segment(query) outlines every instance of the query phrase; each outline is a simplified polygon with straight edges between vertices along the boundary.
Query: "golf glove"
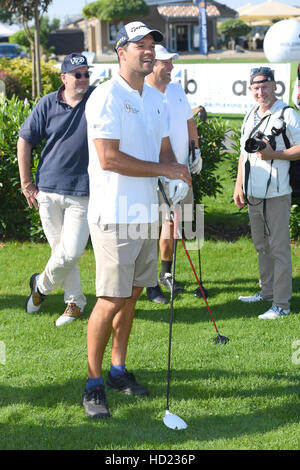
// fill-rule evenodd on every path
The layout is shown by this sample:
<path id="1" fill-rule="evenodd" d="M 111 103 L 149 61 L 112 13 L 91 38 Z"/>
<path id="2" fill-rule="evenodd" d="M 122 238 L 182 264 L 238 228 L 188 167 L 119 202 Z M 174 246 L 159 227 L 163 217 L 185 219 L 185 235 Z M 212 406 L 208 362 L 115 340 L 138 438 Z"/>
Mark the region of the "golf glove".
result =
<path id="1" fill-rule="evenodd" d="M 184 181 L 180 180 L 169 180 L 169 195 L 172 200 L 172 202 L 175 206 L 177 204 L 186 197 L 187 193 L 188 193 L 189 187 Z"/>
<path id="2" fill-rule="evenodd" d="M 195 148 L 195 156 L 193 161 L 193 155 L 191 151 L 189 157 L 189 163 L 190 161 L 189 167 L 191 174 L 199 174 L 202 168 L 202 163 L 201 152 L 200 148 Z"/>

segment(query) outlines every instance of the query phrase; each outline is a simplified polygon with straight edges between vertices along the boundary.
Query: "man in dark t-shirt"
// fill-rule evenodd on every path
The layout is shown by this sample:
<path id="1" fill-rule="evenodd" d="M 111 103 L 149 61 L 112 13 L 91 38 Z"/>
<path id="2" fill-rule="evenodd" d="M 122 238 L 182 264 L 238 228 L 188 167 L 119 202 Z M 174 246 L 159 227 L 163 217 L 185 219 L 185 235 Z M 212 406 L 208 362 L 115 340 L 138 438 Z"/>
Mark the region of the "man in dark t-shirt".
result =
<path id="1" fill-rule="evenodd" d="M 85 103 L 95 87 L 89 86 L 89 71 L 86 57 L 80 54 L 72 53 L 63 60 L 61 68 L 62 85 L 58 91 L 45 95 L 38 103 L 21 127 L 17 146 L 20 177 L 22 190 L 30 208 L 34 207 L 39 210 L 42 226 L 52 251 L 51 255 L 43 272 L 33 274 L 30 279 L 30 294 L 26 302 L 26 310 L 29 314 L 38 312 L 44 299 L 60 285 L 64 291 L 64 300 L 67 305 L 66 309 L 56 322 L 57 327 L 70 322 L 82 315 L 86 300 L 81 288 L 80 274 L 77 262 L 84 250 L 89 236 L 87 213 L 89 190 L 87 133 L 85 113 Z M 45 142 L 36 173 L 35 184 L 31 180 L 31 149 L 43 141 Z"/>

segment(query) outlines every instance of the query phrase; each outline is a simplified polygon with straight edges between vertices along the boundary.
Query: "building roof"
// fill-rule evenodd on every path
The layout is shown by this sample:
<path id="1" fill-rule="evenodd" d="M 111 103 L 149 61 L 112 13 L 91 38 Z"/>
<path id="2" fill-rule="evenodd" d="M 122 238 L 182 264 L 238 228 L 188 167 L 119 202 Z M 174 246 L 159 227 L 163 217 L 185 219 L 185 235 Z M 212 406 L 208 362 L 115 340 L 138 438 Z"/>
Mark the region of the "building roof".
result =
<path id="1" fill-rule="evenodd" d="M 199 9 L 197 5 L 190 3 L 182 4 L 165 5 L 157 6 L 157 9 L 160 15 L 165 19 L 175 19 L 182 18 L 186 19 L 191 18 L 199 18 Z M 215 2 L 211 2 L 207 5 L 206 10 L 207 16 L 213 18 L 221 18 L 234 17 L 238 14 L 236 11 L 230 8 L 225 5 Z"/>

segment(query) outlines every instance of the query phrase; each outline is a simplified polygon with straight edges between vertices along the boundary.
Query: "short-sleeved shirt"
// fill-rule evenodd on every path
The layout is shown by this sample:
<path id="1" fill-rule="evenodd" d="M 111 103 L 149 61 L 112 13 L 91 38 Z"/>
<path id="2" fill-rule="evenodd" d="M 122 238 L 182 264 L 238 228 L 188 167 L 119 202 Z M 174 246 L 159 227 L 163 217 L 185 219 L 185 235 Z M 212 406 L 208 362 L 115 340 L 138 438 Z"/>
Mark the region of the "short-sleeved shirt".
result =
<path id="1" fill-rule="evenodd" d="M 188 164 L 189 146 L 189 138 L 187 122 L 189 119 L 193 118 L 193 113 L 184 91 L 180 83 L 169 83 L 166 88 L 165 93 L 164 92 L 168 113 L 169 135 L 172 148 L 178 162 L 186 165 Z"/>
<path id="2" fill-rule="evenodd" d="M 157 177 L 137 177 L 122 175 L 115 172 L 102 170 L 93 139 L 114 139 L 119 140 L 119 150 L 124 153 L 137 159 L 152 162 L 159 162 L 159 158 L 162 138 L 168 137 L 168 128 L 162 94 L 157 90 L 144 84 L 142 95 L 136 90 L 132 89 L 120 75 L 116 74 L 112 79 L 98 86 L 88 101 L 86 107 L 86 115 L 88 126 L 89 160 L 90 196 L 88 218 L 90 222 L 107 224 L 114 223 L 128 224 L 133 223 L 150 223 L 158 220 L 157 193 Z"/>
<path id="3" fill-rule="evenodd" d="M 76 196 L 85 196 L 89 195 L 88 159 L 87 130 L 85 112 L 86 101 L 95 88 L 91 86 L 81 101 L 73 108 L 63 101 L 61 97 L 63 86 L 57 91 L 46 95 L 42 97 L 21 127 L 19 135 L 33 146 L 38 146 L 45 138 L 45 143 L 40 157 L 36 175 L 36 185 L 38 189 L 43 191 Z"/>
<path id="4" fill-rule="evenodd" d="M 244 156 L 244 165 L 248 157 L 250 164 L 250 171 L 248 185 L 248 196 L 252 196 L 258 198 L 268 198 L 286 195 L 293 192 L 289 183 L 289 174 L 290 162 L 287 160 L 276 159 L 272 160 L 262 160 L 254 153 L 252 154 L 245 151 L 245 143 L 255 126 L 257 121 L 255 114 L 256 107 L 245 117 L 242 128 L 241 145 L 241 152 Z M 284 111 L 284 120 L 286 124 L 286 133 L 292 147 L 300 144 L 300 115 L 294 110 L 289 108 Z M 274 120 L 278 118 L 281 114 L 282 109 L 287 105 L 281 100 L 276 100 L 270 109 L 266 112 L 267 117 L 261 123 L 257 130 L 261 131 L 265 135 L 271 135 L 271 130 L 274 125 Z M 276 150 L 282 150 L 286 148 L 282 135 L 275 137 L 276 145 Z M 270 181 L 267 192 L 266 191 L 269 179 Z"/>

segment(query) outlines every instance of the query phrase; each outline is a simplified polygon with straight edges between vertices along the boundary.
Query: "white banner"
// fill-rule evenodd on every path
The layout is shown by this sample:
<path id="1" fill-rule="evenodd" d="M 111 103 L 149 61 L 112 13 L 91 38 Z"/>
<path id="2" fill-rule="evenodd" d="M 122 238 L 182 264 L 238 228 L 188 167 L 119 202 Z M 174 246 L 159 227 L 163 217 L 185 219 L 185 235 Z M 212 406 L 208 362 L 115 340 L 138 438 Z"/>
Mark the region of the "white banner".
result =
<path id="1" fill-rule="evenodd" d="M 179 81 L 182 85 L 187 95 L 188 100 L 192 108 L 203 105 L 207 112 L 219 114 L 244 114 L 253 107 L 254 102 L 249 87 L 250 70 L 255 67 L 263 66 L 267 66 L 274 70 L 277 87 L 276 96 L 288 104 L 290 91 L 290 70 L 291 66 L 289 63 L 283 64 L 276 63 L 260 64 L 255 63 L 223 64 L 178 64 L 174 61 L 174 68 L 172 72 L 172 81 Z M 104 79 L 111 76 L 119 70 L 119 64 L 92 64 L 91 84 L 97 84 Z"/>

